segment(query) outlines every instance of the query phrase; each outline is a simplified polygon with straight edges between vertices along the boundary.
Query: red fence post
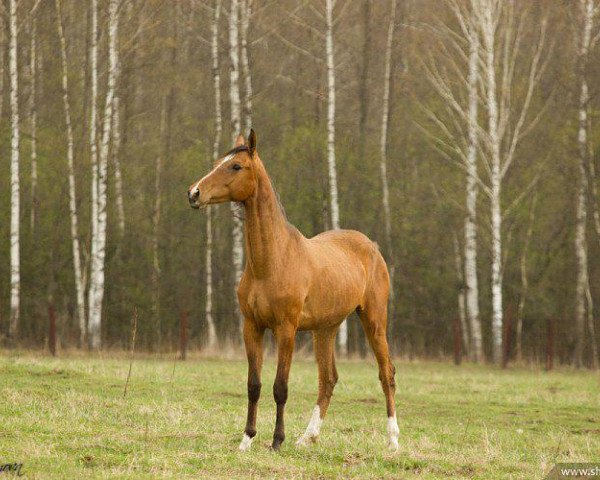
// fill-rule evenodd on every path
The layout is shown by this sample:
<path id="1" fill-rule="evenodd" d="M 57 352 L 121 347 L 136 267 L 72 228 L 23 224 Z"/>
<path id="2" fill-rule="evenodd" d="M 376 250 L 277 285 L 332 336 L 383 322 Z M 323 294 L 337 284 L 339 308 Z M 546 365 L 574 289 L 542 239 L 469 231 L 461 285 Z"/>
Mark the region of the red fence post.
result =
<path id="1" fill-rule="evenodd" d="M 54 306 L 52 303 L 48 303 L 49 327 L 49 349 L 52 355 L 56 357 L 56 314 Z"/>
<path id="2" fill-rule="evenodd" d="M 186 355 L 188 339 L 188 314 L 185 310 L 181 312 L 180 319 L 180 360 L 186 360 Z"/>
<path id="3" fill-rule="evenodd" d="M 459 319 L 455 318 L 453 322 L 454 344 L 454 365 L 461 365 L 461 327 Z"/>
<path id="4" fill-rule="evenodd" d="M 554 324 L 553 320 L 549 318 L 547 321 L 547 332 L 546 355 L 546 371 L 550 371 L 553 367 L 554 353 Z"/>

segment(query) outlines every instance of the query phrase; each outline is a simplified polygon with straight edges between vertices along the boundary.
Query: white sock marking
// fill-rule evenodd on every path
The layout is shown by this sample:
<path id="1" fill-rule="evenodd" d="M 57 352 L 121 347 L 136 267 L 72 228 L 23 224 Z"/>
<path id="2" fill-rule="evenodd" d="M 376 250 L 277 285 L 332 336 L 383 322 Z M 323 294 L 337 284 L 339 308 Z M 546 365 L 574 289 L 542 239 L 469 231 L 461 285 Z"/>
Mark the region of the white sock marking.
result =
<path id="1" fill-rule="evenodd" d="M 253 438 L 250 437 L 245 433 L 239 446 L 239 450 L 243 452 L 247 451 L 250 447 L 252 443 Z"/>
<path id="2" fill-rule="evenodd" d="M 316 441 L 316 440 L 320 433 L 320 429 L 323 421 L 320 416 L 320 408 L 317 404 L 314 408 L 311 418 L 304 434 L 300 437 L 296 443 L 299 446 L 306 446 L 310 443 Z"/>
<path id="3" fill-rule="evenodd" d="M 390 450 L 395 451 L 397 450 L 399 445 L 398 442 L 399 433 L 399 429 L 397 421 L 396 414 L 388 418 L 387 426 L 388 438 L 389 439 L 388 443 Z"/>

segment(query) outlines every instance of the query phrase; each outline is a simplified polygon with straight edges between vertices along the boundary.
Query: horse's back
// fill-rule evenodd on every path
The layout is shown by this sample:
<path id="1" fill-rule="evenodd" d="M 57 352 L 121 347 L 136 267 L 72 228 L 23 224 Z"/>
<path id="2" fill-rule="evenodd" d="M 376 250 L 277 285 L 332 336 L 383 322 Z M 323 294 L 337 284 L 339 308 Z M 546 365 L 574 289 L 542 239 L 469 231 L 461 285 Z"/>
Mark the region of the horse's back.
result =
<path id="1" fill-rule="evenodd" d="M 340 253 L 345 256 L 350 258 L 352 263 L 358 261 L 369 269 L 371 263 L 375 261 L 381 261 L 385 264 L 376 243 L 371 240 L 361 232 L 353 230 L 329 230 L 315 236 L 308 240 L 311 249 L 324 255 L 332 255 L 337 256 L 336 253 Z"/>

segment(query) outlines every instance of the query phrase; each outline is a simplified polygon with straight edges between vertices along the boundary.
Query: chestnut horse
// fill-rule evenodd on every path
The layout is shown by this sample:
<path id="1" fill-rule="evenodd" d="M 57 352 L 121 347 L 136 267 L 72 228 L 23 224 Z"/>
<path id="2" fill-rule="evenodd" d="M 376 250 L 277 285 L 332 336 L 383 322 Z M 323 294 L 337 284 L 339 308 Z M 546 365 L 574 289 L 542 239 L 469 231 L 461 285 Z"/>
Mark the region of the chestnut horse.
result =
<path id="1" fill-rule="evenodd" d="M 248 408 L 246 428 L 239 449 L 248 450 L 256 433 L 257 405 L 261 389 L 261 370 L 263 359 L 263 335 L 266 328 L 272 329 L 277 343 L 277 367 L 273 390 L 276 407 L 276 420 L 272 448 L 277 451 L 284 440 L 284 410 L 288 394 L 288 380 L 297 330 L 312 330 L 318 371 L 318 399 L 308 426 L 296 445 L 306 445 L 317 439 L 338 377 L 334 357 L 335 337 L 341 323 L 352 311 L 357 311 L 378 363 L 380 380 L 387 404 L 387 429 L 390 449 L 397 450 L 399 433 L 395 409 L 395 370 L 389 355 L 386 334 L 389 277 L 386 264 L 375 243 L 359 232 L 350 230 L 327 231 L 309 239 L 288 223 L 266 170 L 256 151 L 256 134 L 251 130 L 248 142 L 240 134 L 234 148 L 216 162 L 212 171 L 191 185 L 188 191 L 189 204 L 194 208 L 207 205 L 233 201 L 242 203 L 245 211 L 244 233 L 246 258 L 244 271 L 238 289 L 239 304 L 244 317 L 243 334 L 248 362 Z"/>

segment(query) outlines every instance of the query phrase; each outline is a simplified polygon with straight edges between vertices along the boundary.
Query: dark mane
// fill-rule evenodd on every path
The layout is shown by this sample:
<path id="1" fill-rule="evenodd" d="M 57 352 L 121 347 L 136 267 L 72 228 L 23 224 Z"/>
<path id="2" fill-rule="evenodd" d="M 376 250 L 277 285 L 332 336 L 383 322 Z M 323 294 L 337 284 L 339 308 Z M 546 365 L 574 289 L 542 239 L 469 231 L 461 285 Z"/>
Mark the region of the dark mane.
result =
<path id="1" fill-rule="evenodd" d="M 249 147 L 246 145 L 241 145 L 236 147 L 235 147 L 229 151 L 224 154 L 223 157 L 225 157 L 232 154 L 236 154 L 242 152 L 242 151 L 249 152 Z"/>

